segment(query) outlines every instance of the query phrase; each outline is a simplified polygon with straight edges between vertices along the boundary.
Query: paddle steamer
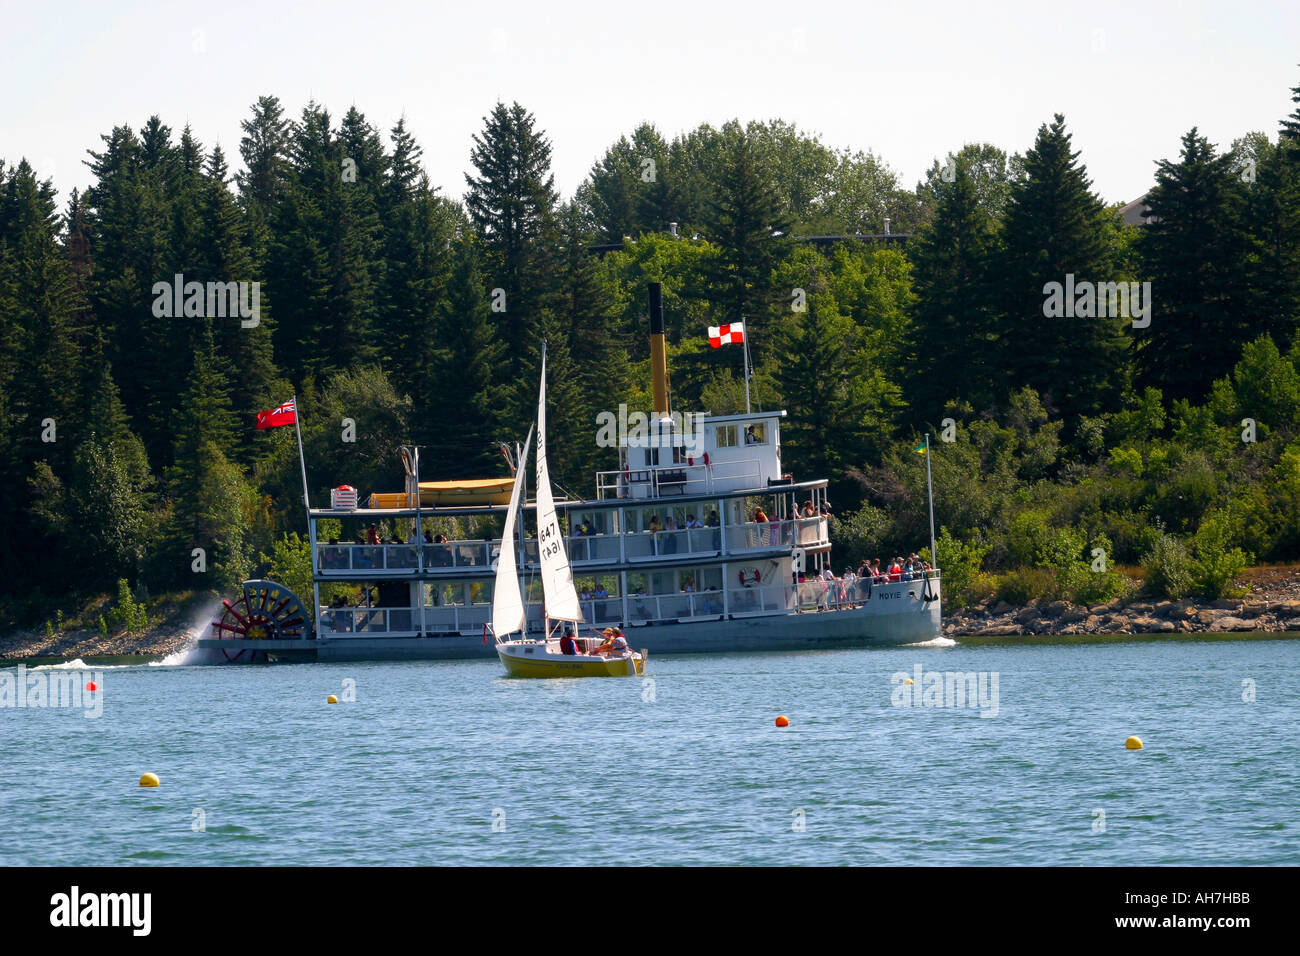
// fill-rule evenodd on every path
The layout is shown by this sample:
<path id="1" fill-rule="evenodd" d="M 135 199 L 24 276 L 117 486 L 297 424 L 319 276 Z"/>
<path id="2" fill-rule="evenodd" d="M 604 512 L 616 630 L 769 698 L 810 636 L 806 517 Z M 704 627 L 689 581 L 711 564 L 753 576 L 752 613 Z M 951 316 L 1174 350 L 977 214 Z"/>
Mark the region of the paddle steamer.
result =
<path id="1" fill-rule="evenodd" d="M 859 586 L 846 595 L 822 578 L 831 560 L 826 478 L 799 480 L 784 470 L 780 456 L 783 410 L 695 416 L 690 428 L 669 412 L 663 317 L 657 283 L 650 289 L 650 326 L 655 412 L 642 434 L 618 432 L 616 468 L 596 474 L 592 498 L 555 500 L 585 629 L 622 628 L 631 646 L 660 654 L 826 648 L 923 642 L 941 635 L 939 570 L 913 580 Z M 330 508 L 308 509 L 315 626 L 308 621 L 298 597 L 274 581 L 248 581 L 240 598 L 228 602 L 200 645 L 219 650 L 229 661 L 272 658 L 329 660 L 446 659 L 496 656 L 485 627 L 490 622 L 501 535 L 473 540 L 428 541 L 429 518 L 504 519 L 514 482 L 509 478 L 467 482 L 420 482 L 418 449 L 403 449 L 405 492 L 370 495 L 363 508 L 346 487 L 335 490 Z M 543 637 L 546 619 L 537 539 L 513 535 L 527 635 Z M 333 583 L 360 586 L 362 606 L 323 606 L 322 593 Z M 406 543 L 352 543 L 371 525 L 382 525 Z M 537 502 L 524 499 L 522 524 L 535 528 Z M 322 541 L 322 521 L 344 532 Z"/>

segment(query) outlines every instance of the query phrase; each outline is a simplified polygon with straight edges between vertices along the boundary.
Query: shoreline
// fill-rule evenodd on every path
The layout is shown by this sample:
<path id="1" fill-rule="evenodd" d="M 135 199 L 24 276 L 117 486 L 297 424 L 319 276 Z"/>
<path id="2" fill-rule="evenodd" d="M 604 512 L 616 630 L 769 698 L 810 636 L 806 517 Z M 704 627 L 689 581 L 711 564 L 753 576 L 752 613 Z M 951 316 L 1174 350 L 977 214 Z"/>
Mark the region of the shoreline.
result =
<path id="1" fill-rule="evenodd" d="M 1034 599 L 1023 605 L 1011 605 L 992 596 L 944 616 L 943 637 L 977 637 L 1150 634 L 1161 635 L 1264 632 L 1269 633 L 1300 632 L 1300 568 L 1289 565 L 1251 568 L 1236 584 L 1243 596 L 1210 600 L 1185 599 L 1175 600 L 1138 595 L 1125 601 L 1120 599 L 1089 606 L 1060 601 L 1040 602 Z"/>

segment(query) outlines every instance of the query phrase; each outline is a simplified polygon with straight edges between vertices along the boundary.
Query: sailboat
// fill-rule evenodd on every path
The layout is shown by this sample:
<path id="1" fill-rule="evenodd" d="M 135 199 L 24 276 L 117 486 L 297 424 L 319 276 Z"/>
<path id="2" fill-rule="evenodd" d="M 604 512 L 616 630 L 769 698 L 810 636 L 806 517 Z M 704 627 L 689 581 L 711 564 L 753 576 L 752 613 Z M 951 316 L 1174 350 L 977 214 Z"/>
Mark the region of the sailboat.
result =
<path id="1" fill-rule="evenodd" d="M 536 496 L 537 540 L 544 597 L 543 639 L 533 639 L 526 636 L 527 616 L 519 581 L 515 537 L 531 433 L 524 446 L 516 470 L 497 563 L 490 628 L 499 658 L 510 676 L 544 678 L 600 676 L 637 676 L 644 673 L 647 652 L 633 652 L 619 633 L 608 627 L 599 637 L 577 637 L 583 617 L 555 507 L 549 476 L 546 436 L 546 357 L 543 345 L 536 433 Z M 519 638 L 506 639 L 518 631 Z"/>

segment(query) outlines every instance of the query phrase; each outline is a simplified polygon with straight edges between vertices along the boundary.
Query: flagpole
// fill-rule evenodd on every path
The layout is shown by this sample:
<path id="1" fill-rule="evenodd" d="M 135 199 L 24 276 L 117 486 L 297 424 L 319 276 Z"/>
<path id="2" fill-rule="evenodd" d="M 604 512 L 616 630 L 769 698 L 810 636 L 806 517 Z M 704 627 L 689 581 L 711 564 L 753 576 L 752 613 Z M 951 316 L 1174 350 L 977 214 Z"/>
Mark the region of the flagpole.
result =
<path id="1" fill-rule="evenodd" d="M 744 328 L 742 334 L 742 344 L 743 342 L 745 392 L 746 396 L 746 415 L 752 414 L 750 395 L 750 373 L 749 338 L 749 328 Z M 742 327 L 744 326 L 744 316 L 741 317 Z"/>
<path id="2" fill-rule="evenodd" d="M 929 434 L 925 434 L 925 449 L 927 469 L 927 484 L 929 507 L 930 537 L 932 562 L 933 567 L 937 569 L 939 565 L 936 549 L 935 539 L 933 493 L 930 454 Z"/>
<path id="3" fill-rule="evenodd" d="M 304 493 L 304 504 L 307 511 L 310 512 L 310 506 L 308 484 L 300 425 L 300 412 L 297 406 L 295 393 L 293 397 L 295 421 L 295 425 Z"/>

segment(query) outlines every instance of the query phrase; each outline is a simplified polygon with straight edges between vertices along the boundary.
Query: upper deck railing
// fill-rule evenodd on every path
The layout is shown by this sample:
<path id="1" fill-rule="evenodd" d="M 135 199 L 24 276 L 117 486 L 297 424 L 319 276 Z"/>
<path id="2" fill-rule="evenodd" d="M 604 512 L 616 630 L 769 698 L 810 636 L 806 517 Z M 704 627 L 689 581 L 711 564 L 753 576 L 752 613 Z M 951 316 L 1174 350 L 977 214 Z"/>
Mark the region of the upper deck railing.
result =
<path id="1" fill-rule="evenodd" d="M 756 552 L 793 547 L 829 546 L 827 520 L 824 515 L 726 526 L 568 536 L 565 543 L 571 564 L 576 568 L 625 562 L 632 564 L 688 557 L 749 556 Z M 317 545 L 317 571 L 321 576 L 346 578 L 351 575 L 395 574 L 400 576 L 478 570 L 487 575 L 494 567 L 500 551 L 500 540 L 460 540 L 436 543 L 382 544 L 327 543 Z M 522 541 L 524 566 L 534 566 L 538 563 L 537 542 L 532 538 Z"/>
<path id="2" fill-rule="evenodd" d="M 597 472 L 597 499 L 619 498 L 646 499 L 673 496 L 700 495 L 757 488 L 762 485 L 762 471 L 760 459 L 750 459 L 705 463 L 702 457 L 691 461 L 640 468 Z"/>

